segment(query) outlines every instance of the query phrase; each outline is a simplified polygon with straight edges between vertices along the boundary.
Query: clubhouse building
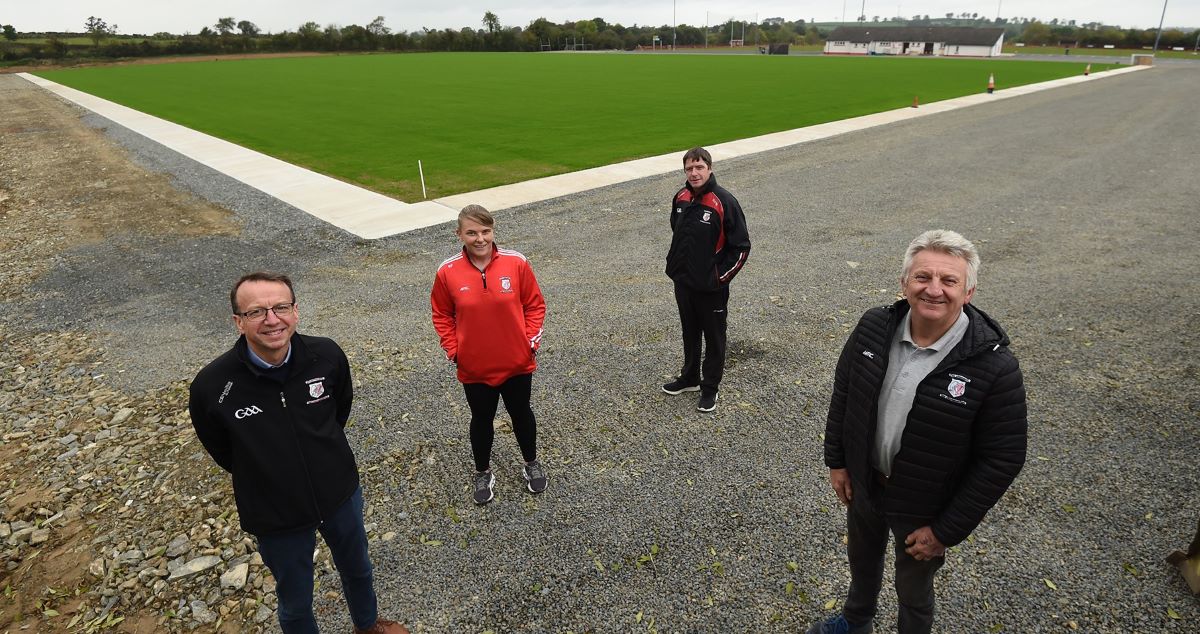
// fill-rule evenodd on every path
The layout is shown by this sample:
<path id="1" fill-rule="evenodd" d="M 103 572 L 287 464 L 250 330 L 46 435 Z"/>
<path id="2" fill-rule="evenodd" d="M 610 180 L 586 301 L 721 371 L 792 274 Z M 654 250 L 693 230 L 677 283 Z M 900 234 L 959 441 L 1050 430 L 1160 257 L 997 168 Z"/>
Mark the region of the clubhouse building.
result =
<path id="1" fill-rule="evenodd" d="M 823 53 L 837 55 L 898 55 L 921 56 L 995 57 L 1001 54 L 1004 35 L 1004 28 L 944 27 L 895 27 L 843 26 L 836 29 L 828 36 Z"/>

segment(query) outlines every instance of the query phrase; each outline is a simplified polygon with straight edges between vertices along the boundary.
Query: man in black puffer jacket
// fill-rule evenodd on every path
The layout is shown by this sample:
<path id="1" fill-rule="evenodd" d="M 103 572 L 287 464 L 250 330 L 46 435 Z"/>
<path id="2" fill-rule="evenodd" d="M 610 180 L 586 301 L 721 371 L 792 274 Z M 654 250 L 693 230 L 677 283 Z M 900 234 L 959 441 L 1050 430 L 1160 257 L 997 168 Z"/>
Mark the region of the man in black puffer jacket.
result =
<path id="1" fill-rule="evenodd" d="M 944 550 L 965 540 L 1012 483 L 1025 462 L 1027 428 L 1025 388 L 1017 360 L 1008 349 L 1009 338 L 994 320 L 969 304 L 976 286 L 980 258 L 973 244 L 954 231 L 934 230 L 918 236 L 907 248 L 901 279 L 904 300 L 865 313 L 845 344 L 837 365 L 833 394 L 827 420 L 824 454 L 834 492 L 848 508 L 848 554 L 852 581 L 842 613 L 812 626 L 810 634 L 864 634 L 872 631 L 889 532 L 894 536 L 900 634 L 931 632 L 934 608 L 933 577 L 944 562 Z"/>

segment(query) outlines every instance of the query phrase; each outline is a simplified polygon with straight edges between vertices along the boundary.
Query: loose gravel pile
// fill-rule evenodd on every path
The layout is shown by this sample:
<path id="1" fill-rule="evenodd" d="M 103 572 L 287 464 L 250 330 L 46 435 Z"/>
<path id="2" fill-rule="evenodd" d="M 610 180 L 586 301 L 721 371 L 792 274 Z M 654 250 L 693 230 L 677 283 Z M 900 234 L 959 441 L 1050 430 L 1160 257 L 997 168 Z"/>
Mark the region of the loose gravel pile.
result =
<path id="1" fill-rule="evenodd" d="M 1200 67 L 1177 65 L 933 117 L 715 165 L 715 174 L 745 207 L 754 248 L 730 300 L 730 354 L 717 412 L 700 415 L 691 396 L 670 397 L 657 391 L 681 362 L 677 315 L 662 265 L 669 234 L 666 202 L 680 179 L 656 177 L 500 213 L 498 239 L 529 256 L 548 301 L 546 333 L 532 397 L 551 487 L 538 498 L 524 492 L 518 452 L 502 410 L 494 455 L 498 499 L 481 509 L 470 502 L 466 402 L 429 323 L 428 293 L 436 265 L 456 248 L 449 226 L 434 227 L 375 242 L 357 240 L 116 128 L 106 129 L 141 169 L 170 175 L 172 187 L 229 209 L 237 229 L 185 236 L 129 229 L 63 248 L 0 306 L 5 345 L 31 353 L 57 341 L 103 348 L 103 356 L 66 357 L 31 388 L 6 367 L 6 402 L 29 403 L 23 419 L 3 410 L 1 450 L 12 467 L 38 475 L 63 516 L 50 524 L 49 545 L 65 517 L 107 538 L 76 553 L 82 566 L 113 561 L 149 572 L 131 588 L 81 581 L 89 620 L 115 595 L 109 614 L 138 615 L 176 631 L 199 626 L 197 599 L 229 628 L 274 627 L 252 543 L 238 531 L 226 482 L 190 439 L 181 400 L 187 379 L 234 340 L 225 305 L 228 284 L 246 269 L 284 269 L 297 279 L 302 331 L 337 338 L 353 362 L 357 391 L 351 434 L 363 474 L 382 612 L 419 632 L 792 632 L 839 607 L 848 583 L 844 516 L 829 488 L 820 449 L 834 363 L 847 334 L 864 309 L 894 300 L 901 250 L 924 228 L 951 227 L 977 242 L 984 262 L 975 302 L 1007 328 L 1025 373 L 1030 400 L 1030 457 L 1017 483 L 969 540 L 953 550 L 937 582 L 939 632 L 1186 632 L 1200 624 L 1200 604 L 1163 557 L 1191 539 L 1200 515 L 1197 355 L 1199 188 L 1189 161 L 1200 124 L 1186 104 L 1200 89 Z M 122 522 L 77 501 L 86 469 L 136 473 L 146 484 L 112 498 L 120 503 L 144 492 L 163 518 Z M 322 565 L 316 604 L 324 630 L 349 628 L 335 573 Z M 88 463 L 120 430 L 137 436 L 142 457 L 113 465 Z M 182 564 L 210 555 L 211 568 L 178 582 L 166 552 L 181 534 L 188 542 Z M 0 495 L 6 522 L 37 524 L 40 512 L 14 489 Z M 876 631 L 894 631 L 895 596 L 884 591 Z M 108 401 L 92 401 L 92 365 L 103 359 Z M 247 582 L 225 593 L 220 580 L 246 564 Z M 32 187 L 20 166 L 2 163 L 5 178 Z M 163 579 L 173 604 L 145 601 Z M 116 425 L 122 399 L 146 404 Z M 24 197 L 0 203 L 8 213 L 32 208 Z M 74 433 L 78 453 L 56 465 Z M 59 417 L 39 401 L 71 403 Z M 37 549 L 26 543 L 16 553 L 17 567 Z M 135 198 L 130 209 L 152 209 L 155 201 Z"/>

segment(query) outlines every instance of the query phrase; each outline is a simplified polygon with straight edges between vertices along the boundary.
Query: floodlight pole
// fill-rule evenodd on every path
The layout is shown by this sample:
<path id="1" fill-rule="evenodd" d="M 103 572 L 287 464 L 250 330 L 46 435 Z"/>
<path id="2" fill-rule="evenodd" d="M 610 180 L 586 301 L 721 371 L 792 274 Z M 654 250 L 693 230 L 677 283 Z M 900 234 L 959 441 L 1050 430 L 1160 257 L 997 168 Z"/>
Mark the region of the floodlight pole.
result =
<path id="1" fill-rule="evenodd" d="M 1163 24 L 1165 18 L 1165 14 L 1168 0 L 1164 0 L 1164 4 L 1162 13 L 1160 17 L 1160 22 L 1156 36 L 1153 50 L 1151 55 L 1156 55 L 1158 49 L 1159 43 L 1161 36 Z"/>
<path id="2" fill-rule="evenodd" d="M 676 48 L 676 7 L 677 1 L 673 0 L 673 14 L 672 51 L 674 52 Z"/>
<path id="3" fill-rule="evenodd" d="M 865 25 L 866 22 L 865 17 L 866 19 L 865 12 L 865 0 L 863 0 L 862 5 L 860 10 L 860 14 L 861 22 Z"/>
<path id="4" fill-rule="evenodd" d="M 997 24 L 999 22 L 1002 3 L 1002 0 L 998 0 L 998 4 L 996 18 L 996 20 Z"/>

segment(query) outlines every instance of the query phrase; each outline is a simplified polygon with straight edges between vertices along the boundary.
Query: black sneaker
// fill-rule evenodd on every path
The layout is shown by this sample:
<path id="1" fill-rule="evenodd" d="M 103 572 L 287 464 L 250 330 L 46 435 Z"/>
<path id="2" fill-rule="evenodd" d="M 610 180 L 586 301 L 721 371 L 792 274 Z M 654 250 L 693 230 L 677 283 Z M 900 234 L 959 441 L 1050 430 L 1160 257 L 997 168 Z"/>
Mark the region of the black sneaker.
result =
<path id="1" fill-rule="evenodd" d="M 718 401 L 718 392 L 715 390 L 703 390 L 697 404 L 697 410 L 703 412 L 710 412 L 715 410 L 717 399 Z"/>
<path id="2" fill-rule="evenodd" d="M 836 615 L 815 623 L 807 630 L 807 634 L 872 634 L 872 623 L 870 622 L 860 625 L 852 625 L 846 621 L 843 615 Z"/>
<path id="3" fill-rule="evenodd" d="M 699 384 L 692 384 L 685 381 L 681 378 L 677 378 L 676 380 L 662 386 L 662 391 L 671 395 L 677 395 L 686 392 L 692 392 L 701 390 Z"/>
<path id="4" fill-rule="evenodd" d="M 542 492 L 547 488 L 548 479 L 545 468 L 537 459 L 524 465 L 523 470 L 523 474 L 526 480 L 528 489 L 531 493 L 537 494 Z"/>
<path id="5" fill-rule="evenodd" d="M 477 505 L 482 505 L 491 501 L 494 497 L 494 490 L 495 478 L 491 470 L 481 472 L 476 472 L 474 478 L 474 493 L 473 497 L 474 501 Z"/>

